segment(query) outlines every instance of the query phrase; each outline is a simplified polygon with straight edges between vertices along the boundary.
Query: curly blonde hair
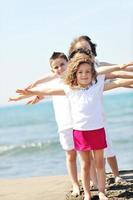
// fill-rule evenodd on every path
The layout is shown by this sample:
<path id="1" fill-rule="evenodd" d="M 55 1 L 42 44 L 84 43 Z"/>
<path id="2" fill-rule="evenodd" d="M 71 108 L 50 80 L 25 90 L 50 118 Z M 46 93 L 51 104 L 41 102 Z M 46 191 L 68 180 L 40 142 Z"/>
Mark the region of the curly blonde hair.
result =
<path id="1" fill-rule="evenodd" d="M 86 63 L 90 65 L 91 67 L 92 77 L 92 81 L 97 82 L 97 74 L 95 69 L 94 64 L 91 59 L 90 56 L 87 55 L 83 53 L 78 53 L 80 52 L 76 53 L 74 57 L 68 62 L 67 69 L 64 75 L 64 82 L 72 88 L 76 88 L 78 86 L 77 82 L 77 78 L 76 75 L 80 65 Z"/>

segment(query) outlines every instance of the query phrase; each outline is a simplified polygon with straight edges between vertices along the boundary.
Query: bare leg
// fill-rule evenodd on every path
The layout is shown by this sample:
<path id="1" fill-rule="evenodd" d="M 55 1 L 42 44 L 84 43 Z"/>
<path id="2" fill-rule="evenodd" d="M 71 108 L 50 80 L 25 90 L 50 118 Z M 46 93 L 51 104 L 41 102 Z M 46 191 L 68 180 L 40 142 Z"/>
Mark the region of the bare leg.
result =
<path id="1" fill-rule="evenodd" d="M 75 196 L 80 194 L 78 179 L 77 171 L 77 167 L 76 160 L 77 154 L 75 150 L 69 150 L 71 151 L 66 151 L 66 163 L 69 176 L 72 184 L 73 190 L 72 195 Z"/>
<path id="2" fill-rule="evenodd" d="M 82 182 L 84 193 L 84 200 L 91 200 L 90 187 L 89 185 L 90 181 L 90 152 L 88 151 L 80 151 L 80 156 L 81 172 L 81 176 Z"/>
<path id="3" fill-rule="evenodd" d="M 105 170 L 104 155 L 104 151 L 102 150 L 95 150 L 94 153 L 95 160 L 97 172 L 98 181 L 99 197 L 100 200 L 108 200 L 108 199 L 105 195 Z"/>
<path id="4" fill-rule="evenodd" d="M 111 156 L 113 157 L 107 157 L 108 164 L 109 164 L 113 173 L 115 177 L 115 181 L 116 183 L 121 182 L 125 182 L 125 180 L 121 178 L 119 173 L 117 161 L 116 156 Z"/>
<path id="5" fill-rule="evenodd" d="M 108 163 L 110 166 L 113 173 L 115 177 L 118 176 L 119 176 L 118 166 L 116 158 L 116 156 L 111 156 L 113 157 L 108 157 L 107 159 Z"/>
<path id="6" fill-rule="evenodd" d="M 98 187 L 97 175 L 96 168 L 94 158 L 91 152 L 91 160 L 90 173 L 90 177 L 91 181 L 90 184 L 94 186 L 95 188 L 99 188 Z"/>

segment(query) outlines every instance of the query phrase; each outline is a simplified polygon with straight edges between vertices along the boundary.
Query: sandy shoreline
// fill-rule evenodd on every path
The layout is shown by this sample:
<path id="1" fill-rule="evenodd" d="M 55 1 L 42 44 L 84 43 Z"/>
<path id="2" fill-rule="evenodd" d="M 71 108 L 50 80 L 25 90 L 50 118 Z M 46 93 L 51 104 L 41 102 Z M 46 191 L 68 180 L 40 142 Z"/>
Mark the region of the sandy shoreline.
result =
<path id="1" fill-rule="evenodd" d="M 69 191 L 71 184 L 70 186 L 70 182 L 68 176 L 49 176 L 47 177 L 36 177 L 21 179 L 15 179 L 7 180 L 1 179 L 0 182 L 0 199 L 3 200 L 55 200 L 53 199 L 60 200 L 64 200 L 67 192 Z"/>
<path id="2" fill-rule="evenodd" d="M 0 199 L 3 200 L 52 200 L 56 199 L 57 200 L 74 199 L 74 198 L 71 198 L 70 194 L 71 184 L 68 176 L 48 176 L 44 177 L 36 177 L 20 179 L 8 179 L 10 180 L 2 179 L 0 181 Z M 133 170 L 129 170 L 127 171 L 121 171 L 121 176 L 126 178 L 127 179 L 127 183 L 123 185 L 117 185 L 112 182 L 113 180 L 112 174 L 108 174 L 108 181 L 111 181 L 108 186 L 108 196 L 109 194 L 111 200 L 112 198 L 112 197 L 116 195 L 114 199 L 128 199 L 133 200 Z M 81 197 L 80 197 L 76 198 L 75 199 L 82 199 Z M 120 198 L 119 197 L 117 198 L 117 193 L 119 196 L 120 194 Z M 129 198 L 126 197 L 127 194 L 127 197 L 129 193 Z"/>

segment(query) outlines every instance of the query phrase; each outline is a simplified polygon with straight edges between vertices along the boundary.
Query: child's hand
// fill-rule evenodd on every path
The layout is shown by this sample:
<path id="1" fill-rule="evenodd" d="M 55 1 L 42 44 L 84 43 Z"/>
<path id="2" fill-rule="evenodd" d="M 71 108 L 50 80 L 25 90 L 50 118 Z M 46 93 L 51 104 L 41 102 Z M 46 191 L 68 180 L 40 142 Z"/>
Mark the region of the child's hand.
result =
<path id="1" fill-rule="evenodd" d="M 36 85 L 36 83 L 32 83 L 34 84 L 30 84 L 27 88 L 26 86 L 25 90 L 34 88 Z"/>
<path id="2" fill-rule="evenodd" d="M 26 88 L 25 90 L 23 89 L 18 89 L 17 88 L 16 93 L 18 93 L 22 95 L 27 95 L 31 94 L 30 91 L 29 92 Z"/>
<path id="3" fill-rule="evenodd" d="M 10 97 L 8 100 L 8 102 L 14 101 L 18 101 L 24 98 L 22 95 L 21 95 L 14 97 Z"/>
<path id="4" fill-rule="evenodd" d="M 120 65 L 120 69 L 125 69 L 126 67 L 133 66 L 133 62 L 131 62 L 129 63 Z"/>
<path id="5" fill-rule="evenodd" d="M 38 96 L 36 96 L 35 98 L 27 102 L 27 104 L 35 104 L 39 102 L 40 101 L 46 97 Z"/>
<path id="6" fill-rule="evenodd" d="M 128 88 L 133 88 L 133 85 L 129 85 L 129 86 L 126 87 Z"/>
<path id="7" fill-rule="evenodd" d="M 12 98 L 12 97 L 8 99 L 8 102 L 15 101 L 19 100 L 15 98 L 17 97 Z"/>

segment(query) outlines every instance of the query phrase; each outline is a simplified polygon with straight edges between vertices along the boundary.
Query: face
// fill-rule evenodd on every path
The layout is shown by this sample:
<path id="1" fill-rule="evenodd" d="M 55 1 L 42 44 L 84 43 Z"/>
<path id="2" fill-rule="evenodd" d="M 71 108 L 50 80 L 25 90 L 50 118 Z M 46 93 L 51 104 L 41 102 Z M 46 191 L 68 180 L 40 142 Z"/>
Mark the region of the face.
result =
<path id="1" fill-rule="evenodd" d="M 89 43 L 85 40 L 80 40 L 82 41 L 77 42 L 75 46 L 75 50 L 76 49 L 82 48 L 91 50 L 91 47 Z"/>
<path id="2" fill-rule="evenodd" d="M 85 63 L 84 64 L 80 64 L 80 65 L 77 71 L 76 76 L 77 80 L 77 84 L 82 87 L 86 87 L 91 84 L 92 80 L 92 73 L 91 66 L 89 64 Z"/>
<path id="3" fill-rule="evenodd" d="M 79 49 L 82 48 L 88 50 L 92 51 L 91 50 L 91 47 L 89 43 L 85 40 L 80 40 L 82 41 L 77 42 L 75 46 L 75 49 Z M 92 56 L 92 61 L 96 60 L 95 59 L 95 57 L 93 54 Z"/>
<path id="4" fill-rule="evenodd" d="M 65 70 L 66 70 L 67 66 L 67 61 L 65 59 L 61 58 L 56 58 L 58 59 L 54 59 L 51 64 L 52 68 L 52 70 L 55 74 L 60 75 L 62 75 Z"/>

